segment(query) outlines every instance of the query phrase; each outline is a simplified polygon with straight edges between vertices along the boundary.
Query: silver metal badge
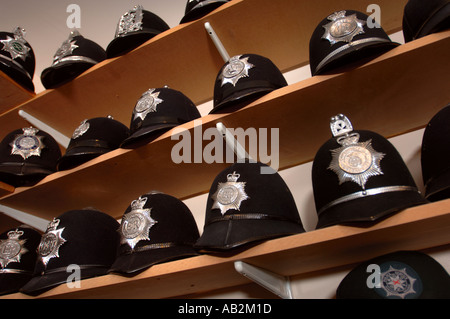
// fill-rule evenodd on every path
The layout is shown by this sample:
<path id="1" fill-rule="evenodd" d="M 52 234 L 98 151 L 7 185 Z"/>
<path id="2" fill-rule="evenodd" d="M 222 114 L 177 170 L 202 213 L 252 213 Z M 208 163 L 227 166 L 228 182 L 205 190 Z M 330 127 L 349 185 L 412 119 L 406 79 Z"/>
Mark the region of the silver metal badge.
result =
<path id="1" fill-rule="evenodd" d="M 72 137 L 72 139 L 74 139 L 78 138 L 87 132 L 90 126 L 90 125 L 87 119 L 84 119 L 80 124 L 74 131 Z"/>
<path id="2" fill-rule="evenodd" d="M 150 240 L 149 235 L 150 228 L 154 226 L 157 222 L 150 216 L 151 208 L 144 208 L 147 201 L 147 197 L 140 197 L 131 203 L 131 211 L 123 216 L 121 223 L 120 231 L 121 235 L 121 244 L 127 244 L 133 249 L 138 242 L 142 240 Z"/>
<path id="3" fill-rule="evenodd" d="M 49 224 L 45 233 L 42 237 L 38 249 L 38 257 L 46 267 L 51 258 L 59 258 L 59 249 L 66 241 L 62 236 L 62 232 L 64 231 L 65 227 L 58 229 L 57 228 L 61 220 L 53 218 L 53 220 Z"/>
<path id="4" fill-rule="evenodd" d="M 23 134 L 16 135 L 15 139 L 9 144 L 12 148 L 11 155 L 21 155 L 24 160 L 31 156 L 41 156 L 41 151 L 45 146 L 42 141 L 44 136 L 35 135 L 40 131 L 35 128 L 30 127 L 28 128 L 23 128 Z"/>
<path id="5" fill-rule="evenodd" d="M 130 32 L 135 32 L 143 29 L 142 25 L 143 13 L 143 7 L 140 5 L 138 5 L 121 16 L 116 30 L 115 37 L 120 37 L 125 35 Z"/>
<path id="6" fill-rule="evenodd" d="M 75 44 L 77 40 L 74 40 L 74 37 L 80 35 L 78 31 L 74 30 L 73 32 L 72 30 L 68 38 L 69 39 L 66 39 L 58 49 L 55 54 L 53 58 L 53 64 L 57 64 L 61 59 L 67 56 L 72 54 L 74 50 L 78 48 L 79 46 Z"/>
<path id="7" fill-rule="evenodd" d="M 223 86 L 227 83 L 231 83 L 234 87 L 239 80 L 239 79 L 250 76 L 249 75 L 248 71 L 255 66 L 248 62 L 249 57 L 241 59 L 242 54 L 238 56 L 234 56 L 229 60 L 227 65 L 224 68 L 220 76 L 219 77 L 222 81 L 221 86 Z"/>
<path id="8" fill-rule="evenodd" d="M 0 265 L 2 269 L 6 267 L 9 263 L 14 262 L 20 262 L 20 257 L 28 251 L 24 246 L 26 239 L 19 240 L 19 237 L 25 233 L 16 229 L 17 230 L 7 232 L 8 239 L 4 240 L 0 240 Z"/>
<path id="9" fill-rule="evenodd" d="M 141 118 L 139 119 L 144 120 L 148 113 L 155 112 L 157 111 L 157 105 L 165 101 L 163 100 L 158 97 L 160 93 L 158 90 L 156 93 L 154 88 L 147 90 L 141 97 L 138 101 L 134 109 L 134 119 Z"/>
<path id="10" fill-rule="evenodd" d="M 354 132 L 351 124 L 347 117 L 341 114 L 331 118 L 330 126 L 333 133 L 341 147 L 337 149 L 331 150 L 332 155 L 332 159 L 328 168 L 336 173 L 339 179 L 339 185 L 347 181 L 351 181 L 356 183 L 365 189 L 365 185 L 370 177 L 384 174 L 381 170 L 380 162 L 386 154 L 375 151 L 371 144 L 371 140 L 363 142 L 359 142 L 360 135 Z"/>
<path id="11" fill-rule="evenodd" d="M 386 297 L 398 297 L 404 300 L 406 296 L 412 294 L 417 296 L 422 291 L 415 291 L 414 286 L 415 282 L 420 279 L 417 274 L 417 278 L 413 277 L 410 273 L 416 274 L 411 268 L 404 264 L 405 268 L 401 268 L 397 269 L 390 265 L 388 270 L 382 273 L 380 277 L 381 281 L 381 290 L 384 291 Z"/>
<path id="12" fill-rule="evenodd" d="M 0 40 L 3 45 L 2 50 L 8 52 L 11 56 L 12 59 L 21 58 L 24 62 L 29 55 L 30 49 L 26 44 L 27 43 L 24 38 L 25 30 L 19 27 L 16 27 L 13 32 L 14 38 L 7 36 L 6 40 Z"/>
<path id="13" fill-rule="evenodd" d="M 327 18 L 330 22 L 323 26 L 325 32 L 322 38 L 326 39 L 333 45 L 339 42 L 351 42 L 356 35 L 364 33 L 364 26 L 366 22 L 357 18 L 356 13 L 349 16 L 345 16 L 347 11 L 343 10 L 343 11 L 336 12 L 328 16 Z"/>
<path id="14" fill-rule="evenodd" d="M 227 182 L 223 183 L 218 183 L 218 187 L 216 192 L 212 196 L 214 203 L 211 209 L 220 209 L 222 216 L 230 209 L 240 210 L 241 202 L 249 198 L 245 191 L 246 182 L 237 182 L 241 175 L 234 172 L 227 175 Z"/>

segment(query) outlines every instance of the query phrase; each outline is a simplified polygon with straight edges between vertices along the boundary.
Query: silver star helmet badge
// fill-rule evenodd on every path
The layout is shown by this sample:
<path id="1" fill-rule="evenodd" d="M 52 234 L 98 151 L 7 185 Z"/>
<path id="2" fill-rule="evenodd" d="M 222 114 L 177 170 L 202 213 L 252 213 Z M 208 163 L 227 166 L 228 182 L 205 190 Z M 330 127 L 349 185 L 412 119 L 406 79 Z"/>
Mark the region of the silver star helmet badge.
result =
<path id="1" fill-rule="evenodd" d="M 3 45 L 2 50 L 8 52 L 11 56 L 12 60 L 13 59 L 21 58 L 24 62 L 29 55 L 30 49 L 26 44 L 27 43 L 24 38 L 25 30 L 18 27 L 13 31 L 14 38 L 7 36 L 7 40 L 0 40 Z"/>
<path id="2" fill-rule="evenodd" d="M 365 185 L 370 177 L 383 174 L 380 167 L 380 162 L 386 154 L 375 151 L 371 144 L 371 140 L 364 142 L 359 142 L 359 134 L 354 132 L 351 124 L 348 118 L 340 114 L 331 119 L 330 125 L 333 135 L 337 138 L 337 142 L 342 146 L 337 149 L 331 150 L 332 155 L 332 159 L 328 168 L 337 174 L 339 181 L 339 185 L 347 181 L 355 182 L 365 190 Z"/>
<path id="3" fill-rule="evenodd" d="M 49 224 L 45 233 L 42 237 L 38 249 L 38 259 L 40 259 L 42 263 L 46 266 L 51 258 L 59 258 L 59 248 L 67 241 L 61 236 L 65 228 L 57 229 L 61 220 L 53 218 L 53 220 Z"/>
<path id="4" fill-rule="evenodd" d="M 77 42 L 73 38 L 80 35 L 78 31 L 74 30 L 75 31 L 72 31 L 68 39 L 64 41 L 60 47 L 56 52 L 53 59 L 53 64 L 57 64 L 61 59 L 67 56 L 72 54 L 74 50 L 78 48 L 79 46 L 75 44 Z"/>
<path id="5" fill-rule="evenodd" d="M 6 267 L 9 263 L 14 262 L 20 262 L 20 257 L 28 251 L 24 246 L 26 239 L 19 239 L 25 232 L 17 230 L 7 232 L 8 239 L 4 240 L 0 240 L 0 264 L 1 268 L 0 271 Z"/>
<path id="6" fill-rule="evenodd" d="M 134 119 L 140 118 L 143 122 L 148 113 L 155 112 L 157 111 L 157 105 L 165 101 L 163 100 L 158 97 L 160 93 L 159 91 L 155 92 L 155 89 L 150 89 L 144 93 L 138 101 L 134 109 Z"/>
<path id="7" fill-rule="evenodd" d="M 241 202 L 249 198 L 245 191 L 246 182 L 237 182 L 241 175 L 234 172 L 227 175 L 227 182 L 223 183 L 218 183 L 218 187 L 216 192 L 212 196 L 214 203 L 211 209 L 220 209 L 222 216 L 230 209 L 240 210 Z"/>
<path id="8" fill-rule="evenodd" d="M 121 239 L 121 244 L 127 244 L 133 249 L 138 242 L 142 240 L 150 240 L 149 235 L 150 228 L 154 226 L 158 222 L 150 217 L 151 208 L 144 208 L 147 201 L 147 197 L 140 197 L 131 203 L 131 211 L 123 216 L 120 229 Z"/>
<path id="9" fill-rule="evenodd" d="M 73 136 L 72 134 L 72 139 L 74 139 L 78 138 L 87 132 L 90 126 L 90 125 L 87 119 L 84 119 L 80 124 L 74 131 Z"/>
<path id="10" fill-rule="evenodd" d="M 397 297 L 403 299 L 408 295 L 413 294 L 409 297 L 418 297 L 421 293 L 421 283 L 420 278 L 414 270 L 410 267 L 404 264 L 399 263 L 398 268 L 391 265 L 389 267 L 386 271 L 381 273 L 380 278 L 380 288 L 377 288 L 377 293 L 388 298 L 393 297 Z M 418 282 L 417 291 L 413 288 L 417 280 Z"/>
<path id="11" fill-rule="evenodd" d="M 116 30 L 115 37 L 125 36 L 127 33 L 142 30 L 143 8 L 141 5 L 138 5 L 121 16 Z"/>
<path id="12" fill-rule="evenodd" d="M 241 59 L 242 54 L 238 56 L 234 56 L 229 60 L 227 65 L 224 68 L 219 78 L 222 81 L 221 86 L 224 86 L 227 82 L 235 86 L 239 79 L 246 77 L 249 77 L 249 70 L 255 66 L 248 62 L 249 57 L 243 58 Z"/>
<path id="13" fill-rule="evenodd" d="M 326 39 L 333 45 L 339 42 L 351 42 L 356 35 L 364 33 L 364 26 L 366 22 L 357 18 L 355 13 L 346 17 L 346 11 L 340 11 L 334 13 L 327 17 L 330 22 L 323 26 L 325 32 L 322 38 Z"/>
<path id="14" fill-rule="evenodd" d="M 31 156 L 41 156 L 41 151 L 45 146 L 42 141 L 44 136 L 35 135 L 40 131 L 38 129 L 30 127 L 31 128 L 23 128 L 23 134 L 16 135 L 15 139 L 9 144 L 12 148 L 11 155 L 20 155 L 24 160 Z"/>

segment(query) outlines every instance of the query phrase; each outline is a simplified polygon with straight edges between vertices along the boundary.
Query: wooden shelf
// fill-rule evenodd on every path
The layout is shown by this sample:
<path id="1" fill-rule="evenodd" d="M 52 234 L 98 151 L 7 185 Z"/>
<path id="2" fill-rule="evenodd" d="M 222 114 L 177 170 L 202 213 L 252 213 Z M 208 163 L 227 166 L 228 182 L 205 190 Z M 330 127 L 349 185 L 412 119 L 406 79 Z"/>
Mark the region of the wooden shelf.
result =
<path id="1" fill-rule="evenodd" d="M 421 250 L 450 243 L 450 199 L 410 208 L 393 215 L 375 224 L 371 224 L 366 227 L 336 226 L 267 241 L 231 256 L 223 256 L 203 255 L 155 265 L 136 276 L 129 278 L 113 274 L 82 280 L 80 288 L 68 288 L 63 284 L 38 296 L 38 298 L 164 298 L 188 295 L 244 284 L 250 282 L 234 270 L 234 261 L 242 261 L 285 276 L 298 275 L 362 262 L 380 255 L 399 250 Z M 5 298 L 30 298 L 32 297 L 19 293 L 1 297 Z"/>
<path id="2" fill-rule="evenodd" d="M 0 94 L 0 114 L 1 114 L 33 98 L 36 94 L 27 90 L 15 82 L 9 77 L 4 73 L 0 70 L 0 85 L 1 89 Z"/>
<path id="3" fill-rule="evenodd" d="M 450 85 L 448 55 L 450 48 L 450 31 L 432 35 L 398 47 L 361 67 L 339 74 L 314 77 L 272 92 L 234 113 L 209 115 L 178 127 L 189 130 L 192 142 L 206 130 L 219 122 L 230 128 L 268 128 L 270 137 L 270 128 L 279 128 L 279 170 L 311 161 L 322 144 L 332 136 L 329 130 L 329 117 L 343 112 L 350 118 L 355 128 L 372 130 L 389 137 L 417 129 L 426 125 L 431 117 L 450 100 Z M 201 163 L 175 164 L 171 157 L 172 148 L 181 141 L 171 139 L 172 130 L 151 143 L 134 150 L 118 149 L 71 170 L 54 173 L 33 187 L 18 187 L 15 192 L 0 199 L 0 204 L 49 220 L 67 210 L 93 206 L 119 219 L 130 202 L 138 196 L 151 190 L 158 190 L 182 199 L 208 192 L 212 182 L 219 172 L 231 164 L 223 163 Z M 203 141 L 204 148 L 210 141 Z"/>
<path id="4" fill-rule="evenodd" d="M 307 1 L 234 0 L 217 9 L 213 14 L 193 22 L 176 26 L 160 34 L 128 54 L 101 62 L 71 82 L 57 89 L 46 90 L 27 102 L 16 107 L 0 117 L 0 126 L 2 135 L 30 124 L 17 115 L 19 109 L 23 110 L 69 137 L 82 120 L 100 116 L 111 115 L 117 120 L 129 126 L 132 111 L 139 97 L 149 88 L 167 85 L 184 93 L 197 105 L 212 99 L 214 83 L 218 72 L 224 63 L 204 28 L 204 22 L 209 21 L 230 55 L 249 53 L 256 53 L 270 58 L 283 72 L 308 64 L 309 58 L 308 44 L 311 35 L 318 22 L 335 10 L 340 10 L 344 7 L 365 12 L 372 0 L 322 0 L 311 3 Z M 395 1 L 381 0 L 377 2 L 383 12 L 381 22 L 385 31 L 391 33 L 401 29 L 401 19 L 405 0 Z"/>

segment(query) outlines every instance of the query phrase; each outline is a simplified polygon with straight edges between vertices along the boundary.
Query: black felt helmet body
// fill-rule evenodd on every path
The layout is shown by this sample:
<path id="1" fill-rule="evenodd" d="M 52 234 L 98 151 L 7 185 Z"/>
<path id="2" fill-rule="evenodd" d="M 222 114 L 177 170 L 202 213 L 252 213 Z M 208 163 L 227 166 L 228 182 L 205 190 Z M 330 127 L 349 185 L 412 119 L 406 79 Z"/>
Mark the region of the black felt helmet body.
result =
<path id="1" fill-rule="evenodd" d="M 216 113 L 224 111 L 228 112 L 231 109 L 236 109 L 245 106 L 251 99 L 255 99 L 270 92 L 288 85 L 279 68 L 269 59 L 257 54 L 243 54 L 231 57 L 230 60 L 223 65 L 216 78 L 214 89 L 213 110 L 209 113 Z"/>
<path id="2" fill-rule="evenodd" d="M 446 299 L 450 298 L 450 276 L 440 263 L 430 256 L 424 253 L 417 251 L 397 251 L 373 258 L 358 265 L 348 273 L 338 286 L 336 294 L 337 299 Z"/>
<path id="3" fill-rule="evenodd" d="M 403 22 L 403 34 L 406 43 L 433 33 L 445 30 L 450 29 L 450 0 L 409 0 L 404 9 Z"/>
<path id="4" fill-rule="evenodd" d="M 181 20 L 180 24 L 193 21 L 201 18 L 227 2 L 230 0 L 199 0 L 191 1 L 193 0 L 188 0 L 186 6 L 185 10 L 185 14 Z"/>
<path id="5" fill-rule="evenodd" d="M 21 287 L 27 283 L 32 278 L 37 256 L 37 249 L 41 239 L 41 234 L 36 230 L 26 225 L 21 225 L 21 226 L 8 230 L 0 235 L 0 295 L 14 293 L 19 291 Z"/>
<path id="6" fill-rule="evenodd" d="M 107 117 L 100 117 L 84 120 L 81 123 L 74 131 L 71 139 L 65 153 L 58 162 L 58 170 L 65 170 L 73 168 L 101 155 L 116 149 L 118 148 L 125 138 L 129 137 L 129 130 L 127 126 L 109 116 Z"/>
<path id="7" fill-rule="evenodd" d="M 56 165 L 61 156 L 61 151 L 59 145 L 51 135 L 41 130 L 31 127 L 18 129 L 11 132 L 5 137 L 0 144 L 0 180 L 10 185 L 17 187 L 34 185 L 48 175 L 56 171 Z"/>
<path id="8" fill-rule="evenodd" d="M 123 14 L 119 20 L 116 30 L 114 39 L 109 44 L 106 49 L 107 57 L 110 58 L 116 57 L 124 54 L 136 48 L 148 40 L 170 28 L 166 22 L 157 15 L 149 11 L 143 9 L 142 5 L 139 5 Z"/>
<path id="9" fill-rule="evenodd" d="M 434 115 L 425 128 L 422 141 L 421 154 L 421 164 L 423 181 L 425 186 L 425 197 L 431 201 L 435 201 L 450 198 L 450 105 L 447 105 Z"/>
<path id="10" fill-rule="evenodd" d="M 235 163 L 219 173 L 212 183 L 207 200 L 204 229 L 202 234 L 194 247 L 202 251 L 220 252 L 229 251 L 248 244 L 255 244 L 264 240 L 305 232 L 293 197 L 287 185 L 278 173 L 266 165 L 258 162 L 251 162 L 247 161 L 242 163 Z"/>
<path id="11" fill-rule="evenodd" d="M 36 62 L 34 52 L 30 44 L 25 39 L 25 30 L 19 27 L 16 27 L 13 32 L 0 32 L 0 70 L 2 71 L 17 83 L 28 90 L 34 92 L 33 76 L 34 76 Z"/>
<path id="12" fill-rule="evenodd" d="M 172 196 L 158 192 L 153 192 L 143 195 L 132 202 L 126 210 L 121 221 L 120 234 L 121 238 L 116 259 L 110 270 L 117 273 L 133 275 L 156 264 L 197 255 L 198 253 L 194 250 L 193 245 L 199 237 L 198 229 L 194 218 L 188 207 L 180 200 Z"/>
<path id="13" fill-rule="evenodd" d="M 115 258 L 117 246 L 119 239 L 119 223 L 112 217 L 102 212 L 93 209 L 69 210 L 54 219 L 49 223 L 46 231 L 42 236 L 38 249 L 38 255 L 35 265 L 33 278 L 21 288 L 21 292 L 32 295 L 38 295 L 61 284 L 68 282 L 68 278 L 72 273 L 68 267 L 72 265 L 78 266 L 79 272 L 79 279 L 83 279 L 103 275 L 107 273 Z"/>
<path id="14" fill-rule="evenodd" d="M 312 76 L 334 71 L 341 70 L 357 63 L 363 63 L 399 45 L 400 44 L 391 41 L 389 37 L 382 28 L 371 21 L 369 26 L 368 16 L 362 12 L 351 10 L 342 10 L 331 14 L 319 23 L 311 36 L 309 46 L 310 67 Z"/>
<path id="15" fill-rule="evenodd" d="M 69 36 L 58 49 L 54 55 L 52 65 L 41 72 L 41 81 L 45 88 L 48 89 L 55 88 L 65 83 L 69 82 L 96 64 L 106 59 L 106 52 L 102 47 L 93 41 L 84 37 L 76 30 L 71 32 Z"/>
<path id="16" fill-rule="evenodd" d="M 181 92 L 167 87 L 161 88 L 152 88 L 143 93 L 137 102 L 132 113 L 130 125 L 130 135 L 121 145 L 122 148 L 133 148 L 148 143 L 163 133 L 177 126 L 201 117 L 200 113 L 192 101 L 185 95 Z"/>
<path id="17" fill-rule="evenodd" d="M 401 156 L 393 145 L 384 137 L 374 132 L 365 130 L 354 130 L 348 118 L 340 114 L 331 119 L 330 125 L 334 137 L 325 142 L 315 155 L 312 168 L 312 181 L 313 191 L 318 220 L 317 229 L 337 224 L 351 224 L 373 222 L 408 207 L 423 204 L 427 202 L 419 191 L 408 169 Z"/>

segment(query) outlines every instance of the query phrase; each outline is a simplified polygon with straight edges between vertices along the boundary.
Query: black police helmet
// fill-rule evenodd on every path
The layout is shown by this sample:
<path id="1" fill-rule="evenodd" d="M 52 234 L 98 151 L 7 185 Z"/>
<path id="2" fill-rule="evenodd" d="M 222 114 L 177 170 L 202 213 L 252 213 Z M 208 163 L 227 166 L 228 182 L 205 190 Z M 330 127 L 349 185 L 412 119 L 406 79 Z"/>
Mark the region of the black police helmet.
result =
<path id="1" fill-rule="evenodd" d="M 252 99 L 255 99 L 282 87 L 287 86 L 287 82 L 281 72 L 273 62 L 269 59 L 260 55 L 254 54 L 244 54 L 231 57 L 229 61 L 225 63 L 219 72 L 216 78 L 214 89 L 213 110 L 209 113 L 216 113 L 224 111 L 228 111 L 232 108 L 234 110 L 242 107 Z"/>
<path id="2" fill-rule="evenodd" d="M 377 25 L 369 25 L 368 21 L 369 17 L 364 13 L 352 10 L 344 10 L 335 12 L 324 19 L 318 24 L 311 37 L 309 45 L 310 67 L 312 76 L 338 70 L 356 63 L 366 62 L 380 54 L 384 53 L 400 44 L 391 41 L 389 37 L 381 27 Z"/>
<path id="3" fill-rule="evenodd" d="M 403 22 L 403 34 L 406 43 L 416 39 L 423 37 L 430 34 L 445 30 L 450 29 L 450 0 L 409 0 L 404 9 Z"/>
<path id="4" fill-rule="evenodd" d="M 126 53 L 136 48 L 148 40 L 170 28 L 167 23 L 154 13 L 144 10 L 142 6 L 138 5 L 122 15 L 118 23 L 114 38 L 107 47 L 106 52 L 109 59 Z"/>
<path id="5" fill-rule="evenodd" d="M 305 232 L 304 231 L 294 199 L 287 185 L 278 173 L 266 165 L 258 162 L 245 161 L 233 164 L 218 174 L 211 186 L 207 201 L 204 229 L 201 236 L 194 246 L 198 250 L 208 252 L 219 252 L 232 251 L 239 247 L 244 248 L 249 244 L 257 244 L 264 240 Z"/>
<path id="6" fill-rule="evenodd" d="M 26 127 L 28 128 L 18 129 L 11 132 L 5 137 L 0 144 L 0 180 L 10 185 L 17 187 L 34 185 L 48 175 L 56 171 L 57 162 L 61 156 L 61 151 L 59 146 L 55 140 L 50 134 L 32 127 Z"/>
<path id="7" fill-rule="evenodd" d="M 422 204 L 427 202 L 418 189 L 408 169 L 401 156 L 395 148 L 386 138 L 372 131 L 360 130 L 354 130 L 349 120 L 344 115 L 340 114 L 331 119 L 331 127 L 334 137 L 325 142 L 317 152 L 313 162 L 312 171 L 312 182 L 315 204 L 318 216 L 317 229 L 337 224 L 352 224 L 373 222 L 406 208 Z"/>
<path id="8" fill-rule="evenodd" d="M 32 92 L 35 90 L 33 82 L 33 78 L 35 70 L 35 57 L 34 52 L 31 46 L 24 38 L 25 30 L 17 26 L 12 33 L 8 32 L 0 32 L 0 70 L 2 71 L 17 83 L 26 89 Z"/>
<path id="9" fill-rule="evenodd" d="M 96 64 L 106 59 L 106 52 L 102 47 L 93 41 L 83 37 L 77 30 L 71 32 L 67 40 L 64 41 L 61 46 L 56 52 L 54 56 L 52 65 L 41 72 L 41 81 L 46 89 L 55 88 L 65 83 L 69 82 Z"/>
<path id="10" fill-rule="evenodd" d="M 200 235 L 194 218 L 188 207 L 180 200 L 172 196 L 157 192 L 152 192 L 141 196 L 132 202 L 125 212 L 122 218 L 120 231 L 121 239 L 116 259 L 109 271 L 129 275 L 133 275 L 156 264 L 197 255 L 198 254 L 192 247 Z"/>
<path id="11" fill-rule="evenodd" d="M 127 126 L 109 116 L 107 117 L 98 117 L 82 121 L 81 123 L 75 130 L 65 153 L 58 162 L 58 170 L 65 170 L 73 168 L 101 155 L 118 148 L 125 138 L 127 138 L 129 134 L 129 130 Z"/>

